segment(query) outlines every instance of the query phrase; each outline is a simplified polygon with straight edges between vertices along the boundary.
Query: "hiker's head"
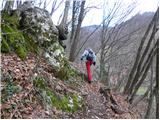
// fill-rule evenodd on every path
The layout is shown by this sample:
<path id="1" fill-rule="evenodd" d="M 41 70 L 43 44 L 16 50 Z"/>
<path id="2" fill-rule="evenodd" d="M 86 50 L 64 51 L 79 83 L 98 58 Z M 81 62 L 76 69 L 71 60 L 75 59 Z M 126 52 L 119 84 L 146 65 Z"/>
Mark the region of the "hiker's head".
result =
<path id="1" fill-rule="evenodd" d="M 93 53 L 93 50 L 91 48 L 87 48 L 87 49 L 89 53 Z"/>

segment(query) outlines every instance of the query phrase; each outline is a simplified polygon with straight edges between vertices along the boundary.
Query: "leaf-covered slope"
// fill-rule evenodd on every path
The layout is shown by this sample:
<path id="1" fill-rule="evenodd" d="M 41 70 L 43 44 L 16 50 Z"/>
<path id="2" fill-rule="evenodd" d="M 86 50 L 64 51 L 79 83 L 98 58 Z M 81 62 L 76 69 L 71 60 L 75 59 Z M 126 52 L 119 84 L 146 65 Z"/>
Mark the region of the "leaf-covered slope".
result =
<path id="1" fill-rule="evenodd" d="M 41 58 L 40 59 L 38 63 L 37 62 L 37 58 L 34 54 L 30 54 L 25 61 L 21 61 L 16 54 L 2 54 L 2 90 L 1 88 L 2 96 L 2 100 L 1 98 L 2 104 L 2 118 L 34 118 L 35 116 L 33 114 L 35 110 L 39 111 L 43 113 L 42 111 L 49 112 L 49 114 L 45 116 L 38 116 L 35 118 L 45 118 L 43 117 L 55 118 L 53 113 L 50 111 L 54 110 L 68 112 L 73 112 L 79 110 L 77 109 L 82 109 L 83 105 L 83 99 L 80 94 L 68 85 L 68 87 L 65 82 L 66 81 L 62 81 L 57 77 L 56 79 L 55 77 L 58 71 L 55 71 L 52 67 L 52 66 L 46 63 L 45 59 Z M 42 110 L 38 110 L 36 109 L 41 109 Z"/>
<path id="2" fill-rule="evenodd" d="M 1 103 L 2 118 L 63 118 L 96 118 L 94 119 L 103 118 L 113 118 L 111 119 L 118 118 L 139 118 L 137 112 L 129 109 L 129 104 L 125 101 L 123 96 L 119 94 L 112 92 L 105 92 L 108 94 L 101 94 L 99 89 L 103 86 L 98 82 L 93 82 L 91 85 L 86 82 L 82 78 L 80 74 L 74 76 L 70 76 L 69 79 L 61 79 L 57 76 L 57 72 L 52 66 L 48 64 L 44 58 L 40 58 L 33 54 L 29 54 L 25 61 L 23 61 L 15 54 L 5 54 L 1 53 L 2 63 L 2 81 L 1 88 L 2 96 L 1 100 L 2 104 Z M 116 107 L 115 101 L 117 101 L 117 105 Z"/>
<path id="3" fill-rule="evenodd" d="M 58 30 L 55 25 L 54 25 L 48 12 L 45 10 L 35 7 L 34 8 L 30 7 L 32 8 L 27 8 L 23 10 L 19 10 L 19 9 L 11 11 L 11 14 L 6 13 L 8 12 L 2 11 L 2 17 L 1 15 L 2 21 L 2 36 L 1 51 L 5 53 L 9 53 L 14 52 L 23 60 L 27 57 L 28 53 L 33 52 L 37 54 L 45 57 L 52 66 L 56 69 L 60 68 L 62 62 L 65 58 L 64 51 L 63 47 L 59 44 L 58 34 Z"/>

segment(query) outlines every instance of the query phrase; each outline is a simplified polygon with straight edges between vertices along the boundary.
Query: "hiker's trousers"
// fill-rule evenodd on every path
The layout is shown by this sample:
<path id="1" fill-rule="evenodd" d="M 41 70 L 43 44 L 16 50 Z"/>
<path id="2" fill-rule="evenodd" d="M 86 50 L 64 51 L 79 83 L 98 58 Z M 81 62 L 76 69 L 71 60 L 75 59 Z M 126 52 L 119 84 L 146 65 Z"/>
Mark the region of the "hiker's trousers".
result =
<path id="1" fill-rule="evenodd" d="M 86 62 L 86 66 L 88 79 L 90 82 L 92 79 L 91 66 L 93 63 L 92 61 L 87 60 Z"/>

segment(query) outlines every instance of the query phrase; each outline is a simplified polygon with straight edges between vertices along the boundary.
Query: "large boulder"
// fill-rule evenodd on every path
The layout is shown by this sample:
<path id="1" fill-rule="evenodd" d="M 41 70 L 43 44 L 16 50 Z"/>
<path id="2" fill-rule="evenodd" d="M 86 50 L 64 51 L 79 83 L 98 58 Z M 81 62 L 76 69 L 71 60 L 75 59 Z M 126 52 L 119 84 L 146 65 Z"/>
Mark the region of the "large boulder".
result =
<path id="1" fill-rule="evenodd" d="M 46 47 L 46 44 L 51 42 L 57 42 L 58 40 L 58 31 L 56 27 L 52 22 L 52 19 L 51 19 L 49 14 L 48 11 L 45 10 L 40 8 L 35 7 L 33 8 L 28 8 L 27 10 L 23 11 L 22 11 L 20 16 L 21 16 L 20 22 L 21 28 L 26 29 L 27 33 L 31 34 L 35 41 L 35 42 L 44 47 Z"/>
<path id="2" fill-rule="evenodd" d="M 43 55 L 48 61 L 51 65 L 53 65 L 56 70 L 58 70 L 57 68 L 63 67 L 66 62 L 66 60 L 64 52 L 64 45 L 60 42 L 65 39 L 66 39 L 67 34 L 66 29 L 61 29 L 53 24 L 51 17 L 48 11 L 45 11 L 47 10 L 36 7 L 34 7 L 30 1 L 26 1 L 28 2 L 25 2 L 15 10 L 12 10 L 10 14 L 4 11 L 2 11 L 2 41 L 1 48 L 2 52 L 16 52 L 20 58 L 25 59 L 28 53 L 30 52 L 43 53 L 40 55 Z"/>
<path id="3" fill-rule="evenodd" d="M 27 9 L 21 10 L 20 18 L 20 25 L 23 30 L 25 29 L 25 31 L 34 41 L 37 44 L 45 50 L 44 54 L 43 54 L 45 58 L 47 58 L 49 63 L 53 65 L 55 67 L 60 67 L 60 63 L 64 56 L 64 51 L 63 47 L 59 44 L 59 34 L 58 30 L 55 25 L 54 25 L 50 16 L 48 12 L 48 11 L 45 10 L 37 7 L 28 7 L 27 5 Z"/>

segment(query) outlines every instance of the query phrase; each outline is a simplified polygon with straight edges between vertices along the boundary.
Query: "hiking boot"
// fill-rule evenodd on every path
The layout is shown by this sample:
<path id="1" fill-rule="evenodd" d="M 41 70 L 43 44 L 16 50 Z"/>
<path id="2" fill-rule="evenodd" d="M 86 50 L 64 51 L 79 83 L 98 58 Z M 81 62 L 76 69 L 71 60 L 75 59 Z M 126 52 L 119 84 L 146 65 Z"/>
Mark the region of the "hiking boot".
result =
<path id="1" fill-rule="evenodd" d="M 91 81 L 88 81 L 89 84 L 91 84 Z"/>

